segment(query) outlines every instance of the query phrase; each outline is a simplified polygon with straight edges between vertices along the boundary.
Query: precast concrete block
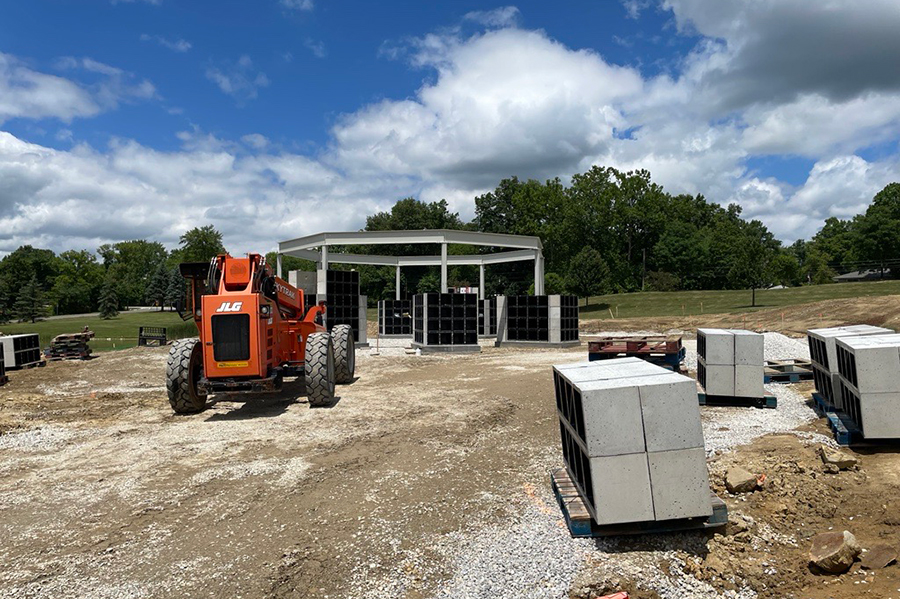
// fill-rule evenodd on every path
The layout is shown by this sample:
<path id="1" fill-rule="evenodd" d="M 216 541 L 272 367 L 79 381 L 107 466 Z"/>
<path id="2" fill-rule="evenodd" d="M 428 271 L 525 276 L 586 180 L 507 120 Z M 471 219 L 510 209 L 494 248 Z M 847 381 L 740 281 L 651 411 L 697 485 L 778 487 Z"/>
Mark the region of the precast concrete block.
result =
<path id="1" fill-rule="evenodd" d="M 810 347 L 810 353 L 812 362 L 819 364 L 825 369 L 832 373 L 839 373 L 836 346 L 836 339 L 841 338 L 891 334 L 896 332 L 890 329 L 868 325 L 854 325 L 845 327 L 832 327 L 807 330 L 807 335 Z"/>
<path id="2" fill-rule="evenodd" d="M 558 294 L 554 295 L 548 295 L 548 305 L 551 310 L 551 319 L 553 314 L 552 309 L 561 307 L 561 295 Z"/>
<path id="3" fill-rule="evenodd" d="M 591 366 L 583 368 L 560 369 L 554 366 L 561 375 L 575 385 L 597 380 L 604 380 L 631 377 L 652 376 L 670 372 L 660 367 L 638 358 L 619 358 L 607 360 L 588 362 Z"/>
<path id="4" fill-rule="evenodd" d="M 707 516 L 712 515 L 712 506 L 705 450 L 700 448 L 648 453 L 648 460 L 655 518 L 658 521 Z"/>
<path id="5" fill-rule="evenodd" d="M 359 297 L 358 320 L 359 339 L 356 339 L 356 343 L 367 344 L 367 296 L 361 295 Z"/>
<path id="6" fill-rule="evenodd" d="M 697 330 L 698 340 L 698 355 L 704 359 L 707 365 L 733 365 L 735 356 L 734 351 L 734 336 L 730 331 L 722 329 L 710 329 L 705 328 Z"/>
<path id="7" fill-rule="evenodd" d="M 638 378 L 645 441 L 648 452 L 655 452 L 704 447 L 704 442 L 696 384 L 693 379 L 676 373 L 670 373 Z"/>
<path id="8" fill-rule="evenodd" d="M 734 365 L 759 366 L 761 369 L 764 365 L 764 335 L 746 330 L 732 329 L 728 331 L 734 335 Z"/>
<path id="9" fill-rule="evenodd" d="M 584 434 L 584 448 L 588 457 L 609 456 L 642 452 L 646 451 L 641 404 L 640 385 L 640 378 L 621 378 L 619 379 L 597 380 L 581 384 L 576 387 L 581 395 L 582 414 Z"/>
<path id="10" fill-rule="evenodd" d="M 561 307 L 557 306 L 555 307 L 551 305 L 549 308 L 549 325 L 551 328 L 555 327 L 560 329 L 561 323 Z"/>
<path id="11" fill-rule="evenodd" d="M 636 454 L 589 458 L 592 475 L 594 500 L 592 512 L 597 525 L 651 521 L 655 519 L 648 461 L 646 452 Z"/>
<path id="12" fill-rule="evenodd" d="M 900 392 L 900 335 L 876 335 L 865 337 L 846 337 L 837 339 L 837 359 L 839 373 L 847 384 L 855 388 L 860 394 Z"/>
<path id="13" fill-rule="evenodd" d="M 765 396 L 764 379 L 764 367 L 761 365 L 735 365 L 734 370 L 734 397 L 757 398 L 761 398 Z"/>
<path id="14" fill-rule="evenodd" d="M 888 393 L 862 393 L 859 398 L 859 425 L 865 439 L 893 439 L 900 438 L 900 392 L 892 392 Z"/>
<path id="15" fill-rule="evenodd" d="M 735 366 L 732 364 L 706 364 L 700 361 L 698 368 L 702 367 L 704 371 L 701 382 L 707 395 L 714 396 L 735 397 Z"/>

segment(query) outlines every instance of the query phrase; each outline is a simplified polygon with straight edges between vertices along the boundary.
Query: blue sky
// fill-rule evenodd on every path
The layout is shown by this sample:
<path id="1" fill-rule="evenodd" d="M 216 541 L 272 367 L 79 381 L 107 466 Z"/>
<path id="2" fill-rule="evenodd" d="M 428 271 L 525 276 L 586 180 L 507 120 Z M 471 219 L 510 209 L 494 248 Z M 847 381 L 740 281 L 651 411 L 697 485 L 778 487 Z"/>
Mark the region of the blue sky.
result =
<path id="1" fill-rule="evenodd" d="M 225 233 L 227 245 L 237 251 L 268 250 L 279 240 L 313 232 L 361 227 L 366 215 L 410 194 L 429 201 L 444 198 L 466 218 L 472 216 L 474 196 L 494 187 L 501 177 L 566 178 L 595 164 L 647 169 L 671 192 L 700 193 L 720 203 L 736 201 L 786 241 L 812 235 L 827 216 L 848 217 L 862 209 L 880 187 L 897 178 L 900 82 L 895 65 L 900 9 L 894 1 L 809 3 L 802 0 L 688 0 L 496 4 L 298 0 L 183 2 L 174 0 L 12 2 L 0 23 L 0 253 L 26 242 L 55 249 L 88 248 L 123 238 L 146 237 L 173 245 L 183 229 L 210 221 Z"/>

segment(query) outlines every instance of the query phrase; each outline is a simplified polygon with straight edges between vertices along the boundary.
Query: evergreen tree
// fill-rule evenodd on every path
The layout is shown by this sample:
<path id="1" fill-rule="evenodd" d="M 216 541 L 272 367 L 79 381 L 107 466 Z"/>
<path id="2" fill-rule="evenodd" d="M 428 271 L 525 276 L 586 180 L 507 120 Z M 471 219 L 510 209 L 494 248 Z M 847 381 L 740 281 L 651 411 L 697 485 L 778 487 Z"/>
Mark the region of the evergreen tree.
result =
<path id="1" fill-rule="evenodd" d="M 174 307 L 179 300 L 184 298 L 185 290 L 185 280 L 177 266 L 169 271 L 168 276 L 168 283 L 165 295 L 165 302 L 169 307 Z"/>
<path id="2" fill-rule="evenodd" d="M 21 321 L 29 321 L 33 323 L 39 318 L 45 314 L 43 293 L 38 283 L 36 273 L 31 279 L 21 290 L 14 307 L 14 311 L 17 318 Z"/>
<path id="3" fill-rule="evenodd" d="M 161 261 L 156 270 L 148 285 L 145 298 L 150 305 L 155 305 L 159 306 L 161 312 L 164 308 L 169 284 L 169 272 L 164 262 Z"/>
<path id="4" fill-rule="evenodd" d="M 102 319 L 110 319 L 118 316 L 118 297 L 116 291 L 116 281 L 110 276 L 107 277 L 101 290 L 99 301 L 99 311 Z"/>
<path id="5" fill-rule="evenodd" d="M 10 301 L 10 294 L 8 285 L 4 279 L 0 278 L 0 324 L 4 324 L 9 322 L 11 318 L 11 312 L 9 307 Z"/>

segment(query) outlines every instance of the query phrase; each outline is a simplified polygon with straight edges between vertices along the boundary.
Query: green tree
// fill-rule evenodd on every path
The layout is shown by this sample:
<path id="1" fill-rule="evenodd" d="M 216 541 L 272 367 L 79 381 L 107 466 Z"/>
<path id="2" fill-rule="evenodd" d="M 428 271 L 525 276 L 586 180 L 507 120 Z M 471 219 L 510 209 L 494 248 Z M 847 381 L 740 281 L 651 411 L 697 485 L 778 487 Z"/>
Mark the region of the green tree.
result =
<path id="1" fill-rule="evenodd" d="M 169 285 L 169 270 L 166 265 L 166 262 L 160 262 L 156 270 L 147 287 L 145 298 L 150 305 L 155 305 L 159 306 L 160 311 L 164 311 L 167 290 Z"/>
<path id="2" fill-rule="evenodd" d="M 104 275 L 104 269 L 98 262 L 96 256 L 86 250 L 69 250 L 60 254 L 58 259 L 59 269 L 53 285 L 50 291 L 50 297 L 55 301 L 58 314 L 70 314 L 91 312 L 96 305 Z"/>
<path id="3" fill-rule="evenodd" d="M 440 287 L 441 283 L 440 276 L 434 272 L 428 272 L 418 280 L 416 291 L 419 293 L 436 293 L 441 291 Z"/>
<path id="4" fill-rule="evenodd" d="M 801 281 L 801 267 L 799 261 L 792 252 L 782 251 L 775 254 L 772 259 L 771 266 L 772 279 L 779 284 L 786 287 L 799 285 Z"/>
<path id="5" fill-rule="evenodd" d="M 18 292 L 28 284 L 33 277 L 37 278 L 38 285 L 42 290 L 52 288 L 60 269 L 60 260 L 52 250 L 34 248 L 29 245 L 23 245 L 0 260 L 0 277 L 4 278 L 9 287 L 12 296 L 11 303 L 18 296 Z M 13 308 L 9 304 L 7 308 Z"/>
<path id="6" fill-rule="evenodd" d="M 182 262 L 209 262 L 213 256 L 226 253 L 223 243 L 223 235 L 211 225 L 196 227 L 184 233 L 180 238 L 180 246 L 179 250 Z"/>
<path id="7" fill-rule="evenodd" d="M 116 294 L 120 306 L 132 306 L 139 305 L 145 301 L 148 286 L 156 272 L 159 264 L 167 259 L 168 253 L 161 243 L 144 240 L 131 240 L 101 246 L 98 251 L 108 272 L 116 282 Z"/>
<path id="8" fill-rule="evenodd" d="M 881 269 L 883 277 L 887 260 L 900 258 L 900 183 L 891 183 L 877 193 L 864 214 L 856 218 L 851 225 L 852 238 L 860 258 L 871 261 Z"/>
<path id="9" fill-rule="evenodd" d="M 168 281 L 165 294 L 165 304 L 174 308 L 179 300 L 184 300 L 187 284 L 178 267 L 168 270 Z"/>
<path id="10" fill-rule="evenodd" d="M 12 316 L 12 310 L 10 306 L 11 299 L 9 291 L 9 287 L 4 278 L 0 278 L 0 324 L 4 324 L 9 322 Z"/>
<path id="11" fill-rule="evenodd" d="M 757 289 L 770 286 L 773 280 L 772 263 L 780 244 L 768 230 L 757 219 L 748 223 L 742 221 L 741 234 L 735 239 L 730 256 L 730 262 L 728 274 L 729 281 L 733 288 L 750 288 L 752 293 L 751 306 L 755 307 L 755 293 Z"/>
<path id="12" fill-rule="evenodd" d="M 598 251 L 588 247 L 581 250 L 571 261 L 566 279 L 566 289 L 575 296 L 586 298 L 586 304 L 591 296 L 606 294 L 608 290 L 610 270 L 606 262 Z"/>
<path id="13" fill-rule="evenodd" d="M 99 303 L 99 311 L 101 319 L 110 319 L 118 316 L 118 310 L 119 302 L 116 291 L 117 286 L 116 282 L 112 276 L 108 275 L 100 292 Z"/>
<path id="14" fill-rule="evenodd" d="M 46 315 L 46 309 L 44 303 L 44 294 L 39 285 L 36 273 L 25 286 L 21 288 L 17 299 L 14 308 L 16 316 L 20 321 L 29 321 L 33 323 L 38 319 Z"/>

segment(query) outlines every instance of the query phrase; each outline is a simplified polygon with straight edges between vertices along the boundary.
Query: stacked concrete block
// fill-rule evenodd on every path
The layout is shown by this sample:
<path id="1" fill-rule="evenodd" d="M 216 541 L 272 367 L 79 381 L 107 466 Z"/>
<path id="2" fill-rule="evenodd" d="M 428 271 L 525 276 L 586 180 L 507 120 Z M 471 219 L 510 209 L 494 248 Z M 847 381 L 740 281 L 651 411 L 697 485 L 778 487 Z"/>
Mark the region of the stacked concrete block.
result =
<path id="1" fill-rule="evenodd" d="M 750 398 L 761 398 L 765 396 L 764 383 L 764 336 L 749 331 L 734 329 L 698 329 L 697 335 L 698 367 L 698 379 L 708 396 Z"/>
<path id="2" fill-rule="evenodd" d="M 669 520 L 710 516 L 712 508 L 699 408 L 693 380 L 637 358 L 631 357 L 592 362 L 554 366 L 554 381 L 564 458 L 567 469 L 595 522 L 600 525 Z"/>
<path id="3" fill-rule="evenodd" d="M 843 338 L 891 334 L 895 331 L 886 328 L 868 325 L 852 325 L 852 326 L 811 329 L 807 331 L 807 336 L 815 385 L 816 389 L 823 399 L 839 410 L 844 410 L 844 405 L 841 393 L 836 344 L 837 340 Z"/>
<path id="4" fill-rule="evenodd" d="M 380 336 L 389 337 L 412 337 L 412 300 L 383 300 L 378 302 L 378 330 Z"/>
<path id="5" fill-rule="evenodd" d="M 43 359 L 43 354 L 40 347 L 39 335 L 36 333 L 32 334 L 26 334 L 12 335 L 0 337 L 0 350 L 3 354 L 4 370 L 10 370 L 25 367 L 41 362 Z"/>
<path id="6" fill-rule="evenodd" d="M 497 308 L 498 296 L 493 296 L 487 299 L 478 299 L 479 337 L 494 337 L 497 333 Z"/>
<path id="7" fill-rule="evenodd" d="M 413 346 L 418 347 L 425 351 L 481 351 L 478 342 L 478 300 L 476 294 L 440 293 L 417 294 L 413 299 Z"/>
<path id="8" fill-rule="evenodd" d="M 321 300 L 326 302 L 325 325 L 330 332 L 337 325 L 343 324 L 351 326 L 357 347 L 367 345 L 367 296 L 360 295 L 359 275 L 358 271 L 343 271 L 329 270 L 325 271 L 323 280 L 316 272 L 294 270 L 288 272 L 288 283 L 304 292 L 304 312 Z M 319 293 L 319 289 L 325 289 L 327 293 Z"/>
<path id="9" fill-rule="evenodd" d="M 575 296 L 553 295 L 545 296 L 515 296 L 499 297 L 497 307 L 498 320 L 497 331 L 497 344 L 553 346 L 579 345 L 578 322 L 578 305 Z"/>
<path id="10" fill-rule="evenodd" d="M 879 335 L 842 337 L 836 340 L 836 356 L 839 373 L 839 388 L 844 412 L 851 418 L 866 439 L 900 438 L 900 335 Z"/>

